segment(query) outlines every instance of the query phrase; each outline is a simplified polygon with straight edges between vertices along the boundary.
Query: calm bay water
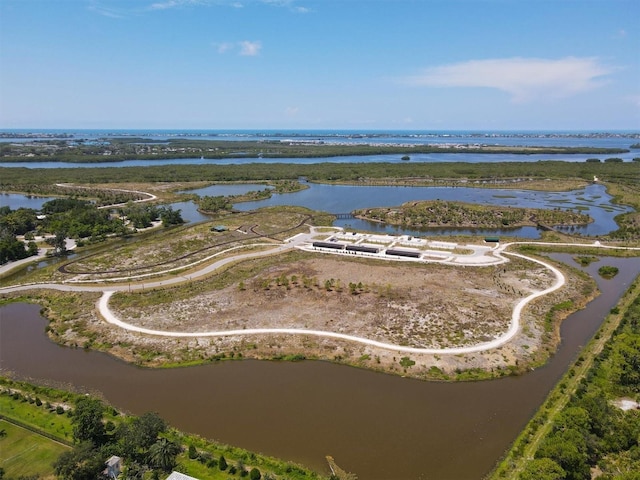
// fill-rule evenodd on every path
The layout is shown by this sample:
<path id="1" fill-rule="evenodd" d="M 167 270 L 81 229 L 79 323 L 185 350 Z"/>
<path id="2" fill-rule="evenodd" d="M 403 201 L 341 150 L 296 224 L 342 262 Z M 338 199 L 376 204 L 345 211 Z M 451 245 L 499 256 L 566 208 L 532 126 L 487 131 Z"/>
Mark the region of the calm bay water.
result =
<path id="1" fill-rule="evenodd" d="M 126 160 L 118 162 L 74 163 L 37 161 L 29 162 L 0 162 L 0 167 L 45 168 L 100 168 L 157 166 L 166 165 L 238 165 L 290 163 L 296 164 L 341 163 L 407 163 L 401 159 L 402 153 L 393 155 L 376 155 L 348 156 L 313 158 L 228 158 L 218 159 L 196 158 L 144 160 Z M 626 153 L 601 155 L 587 154 L 537 154 L 527 155 L 505 154 L 450 153 L 410 154 L 411 162 L 432 163 L 457 162 L 477 163 L 524 162 L 553 161 L 584 162 L 589 158 L 599 158 L 603 160 L 610 157 L 618 157 L 627 162 L 640 155 L 639 151 L 632 151 Z"/>
<path id="2" fill-rule="evenodd" d="M 321 362 L 285 363 L 242 361 L 168 370 L 157 370 L 137 368 L 101 353 L 57 346 L 44 335 L 45 320 L 40 317 L 37 306 L 14 304 L 0 308 L 0 367 L 21 377 L 48 383 L 69 384 L 81 389 L 101 392 L 112 404 L 135 413 L 157 411 L 176 427 L 225 442 L 305 464 L 326 472 L 324 456 L 330 453 L 340 465 L 366 479 L 418 479 L 453 480 L 480 479 L 488 472 L 521 430 L 580 349 L 593 334 L 608 311 L 640 271 L 640 258 L 622 259 L 606 258 L 589 266 L 587 270 L 597 279 L 602 294 L 584 309 L 570 316 L 561 326 L 562 342 L 558 351 L 546 366 L 521 376 L 491 381 L 453 384 L 419 381 Z M 613 280 L 602 280 L 595 272 L 603 264 L 619 266 L 620 272 Z M 569 255 L 554 255 L 559 259 L 575 265 Z"/>
<path id="3" fill-rule="evenodd" d="M 164 142 L 171 139 L 243 141 L 295 141 L 349 144 L 442 145 L 449 144 L 507 146 L 567 147 L 583 147 L 628 149 L 640 140 L 640 133 L 628 131 L 622 132 L 552 132 L 514 131 L 510 132 L 446 131 L 350 131 L 346 130 L 324 131 L 291 130 L 287 131 L 265 130 L 254 131 L 242 130 L 181 130 L 173 131 L 159 130 L 22 130 L 4 130 L 4 138 L 0 138 L 0 142 L 30 142 L 36 140 L 64 140 L 63 135 L 72 135 L 74 140 L 98 141 L 102 139 L 139 137 L 147 141 Z M 104 162 L 88 164 L 50 162 L 26 162 L 14 163 L 0 162 L 0 167 L 50 168 L 146 166 L 157 165 L 283 163 L 311 164 L 328 162 L 333 163 L 401 162 L 402 154 L 394 155 L 375 155 L 348 157 L 308 158 L 286 158 L 282 159 L 254 158 L 250 159 L 232 158 L 211 160 L 204 158 L 160 160 L 129 160 L 121 162 Z M 546 160 L 581 162 L 593 157 L 603 159 L 615 156 L 627 162 L 640 155 L 640 150 L 632 150 L 626 153 L 601 155 L 587 154 L 555 154 L 533 155 L 456 153 L 452 154 L 409 154 L 412 162 L 532 162 Z M 29 134 L 27 138 L 19 136 Z"/>

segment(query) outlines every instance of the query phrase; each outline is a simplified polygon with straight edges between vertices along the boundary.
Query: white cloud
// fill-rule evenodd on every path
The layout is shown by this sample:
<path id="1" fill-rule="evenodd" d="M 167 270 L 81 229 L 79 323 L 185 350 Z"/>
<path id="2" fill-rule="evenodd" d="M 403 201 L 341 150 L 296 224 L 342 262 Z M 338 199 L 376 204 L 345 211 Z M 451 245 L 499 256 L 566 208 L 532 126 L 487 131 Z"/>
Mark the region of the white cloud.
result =
<path id="1" fill-rule="evenodd" d="M 285 112 L 286 116 L 291 117 L 295 117 L 299 112 L 299 107 L 287 107 L 285 110 Z"/>
<path id="2" fill-rule="evenodd" d="M 214 48 L 215 46 L 218 52 L 218 53 L 223 54 L 232 49 L 233 49 L 234 45 L 235 44 L 227 42 L 223 42 L 221 43 L 214 43 Z"/>
<path id="3" fill-rule="evenodd" d="M 187 6 L 206 4 L 211 3 L 206 0 L 167 0 L 151 4 L 150 8 L 153 10 L 164 10 L 178 7 Z"/>
<path id="4" fill-rule="evenodd" d="M 239 43 L 240 47 L 240 55 L 247 56 L 258 56 L 262 47 L 261 43 L 258 41 L 243 41 Z"/>
<path id="5" fill-rule="evenodd" d="M 604 83 L 602 77 L 612 73 L 614 69 L 600 64 L 596 58 L 582 58 L 569 57 L 557 60 L 529 58 L 516 58 L 476 60 L 428 68 L 420 74 L 403 79 L 403 83 L 416 86 L 443 87 L 478 87 L 493 88 L 509 93 L 514 102 L 525 102 L 544 97 L 564 97 L 587 91 L 600 86 Z"/>
<path id="6" fill-rule="evenodd" d="M 298 13 L 308 13 L 311 11 L 309 8 L 301 6 L 295 4 L 296 0 L 260 0 L 262 3 L 273 6 L 287 8 L 293 12 Z"/>
<path id="7" fill-rule="evenodd" d="M 627 31 L 624 29 L 619 29 L 614 36 L 614 38 L 620 38 L 618 39 L 626 38 L 627 36 Z"/>
<path id="8" fill-rule="evenodd" d="M 225 54 L 231 52 L 237 52 L 238 55 L 247 56 L 258 56 L 262 48 L 262 45 L 260 41 L 252 41 L 244 40 L 246 41 L 234 42 L 215 42 L 211 44 L 216 49 L 219 54 Z"/>
<path id="9" fill-rule="evenodd" d="M 244 2 L 239 0 L 162 0 L 152 4 L 148 7 L 152 10 L 165 10 L 179 7 L 196 5 L 211 6 L 227 6 L 237 8 L 242 8 L 251 3 L 262 3 L 270 6 L 287 8 L 295 12 L 301 13 L 305 13 L 309 12 L 309 9 L 294 4 L 295 0 L 245 0 Z"/>
<path id="10" fill-rule="evenodd" d="M 106 7 L 101 4 L 97 1 L 91 1 L 88 7 L 89 10 L 94 12 L 102 16 L 113 18 L 125 18 L 127 14 L 123 11 L 118 9 Z"/>
<path id="11" fill-rule="evenodd" d="M 635 106 L 640 108 L 640 94 L 636 95 L 632 95 L 627 97 L 628 100 Z"/>

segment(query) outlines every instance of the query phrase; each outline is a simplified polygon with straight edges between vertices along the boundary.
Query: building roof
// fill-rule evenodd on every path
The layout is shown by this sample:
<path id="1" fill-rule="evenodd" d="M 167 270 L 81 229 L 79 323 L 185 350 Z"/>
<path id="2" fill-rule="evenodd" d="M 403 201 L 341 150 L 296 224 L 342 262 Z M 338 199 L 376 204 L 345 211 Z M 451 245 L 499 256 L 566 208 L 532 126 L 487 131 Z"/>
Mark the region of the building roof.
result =
<path id="1" fill-rule="evenodd" d="M 120 463 L 121 462 L 121 458 L 118 456 L 113 456 L 111 457 L 104 463 L 108 466 L 114 466 Z"/>
<path id="2" fill-rule="evenodd" d="M 167 478 L 166 480 L 199 480 L 194 477 L 189 476 L 185 474 L 179 472 L 173 471 Z"/>

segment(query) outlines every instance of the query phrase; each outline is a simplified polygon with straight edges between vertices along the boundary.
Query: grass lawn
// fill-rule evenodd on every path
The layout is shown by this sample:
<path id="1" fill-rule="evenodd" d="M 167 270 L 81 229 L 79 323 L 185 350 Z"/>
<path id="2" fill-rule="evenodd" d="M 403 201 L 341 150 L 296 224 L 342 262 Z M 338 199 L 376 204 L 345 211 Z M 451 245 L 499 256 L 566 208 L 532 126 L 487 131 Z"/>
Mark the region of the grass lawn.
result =
<path id="1" fill-rule="evenodd" d="M 15 400 L 10 395 L 2 394 L 0 397 L 0 410 L 4 416 L 10 420 L 13 419 L 26 424 L 38 430 L 45 431 L 57 438 L 69 441 L 73 441 L 72 428 L 70 419 L 66 414 L 58 415 L 49 411 L 44 405 L 38 406 L 34 403 L 30 403 L 26 401 Z"/>
<path id="2" fill-rule="evenodd" d="M 4 430 L 8 434 L 0 439 L 0 465 L 5 471 L 5 476 L 14 478 L 34 475 L 45 477 L 53 475 L 53 463 L 61 453 L 69 448 L 40 435 L 0 419 L 0 430 Z"/>

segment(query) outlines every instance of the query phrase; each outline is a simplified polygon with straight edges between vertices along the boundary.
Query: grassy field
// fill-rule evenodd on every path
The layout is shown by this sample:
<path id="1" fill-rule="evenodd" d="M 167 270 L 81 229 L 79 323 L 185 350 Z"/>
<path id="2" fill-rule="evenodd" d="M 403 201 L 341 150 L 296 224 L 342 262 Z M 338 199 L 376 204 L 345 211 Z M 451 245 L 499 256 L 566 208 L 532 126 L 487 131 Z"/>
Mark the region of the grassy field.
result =
<path id="1" fill-rule="evenodd" d="M 70 448 L 45 437 L 0 419 L 0 431 L 4 430 L 7 434 L 0 439 L 0 465 L 5 471 L 6 477 L 17 478 L 21 476 L 32 476 L 47 477 L 53 475 L 53 463 L 61 453 Z"/>
<path id="2" fill-rule="evenodd" d="M 72 433 L 72 428 L 70 418 L 65 414 L 51 414 L 52 409 L 48 408 L 46 404 L 39 406 L 29 401 L 25 401 L 23 396 L 18 400 L 14 399 L 11 395 L 4 393 L 0 395 L 0 411 L 7 420 L 15 419 L 20 423 L 25 424 L 34 429 L 44 431 L 51 435 L 64 441 L 70 442 L 73 440 Z"/>

